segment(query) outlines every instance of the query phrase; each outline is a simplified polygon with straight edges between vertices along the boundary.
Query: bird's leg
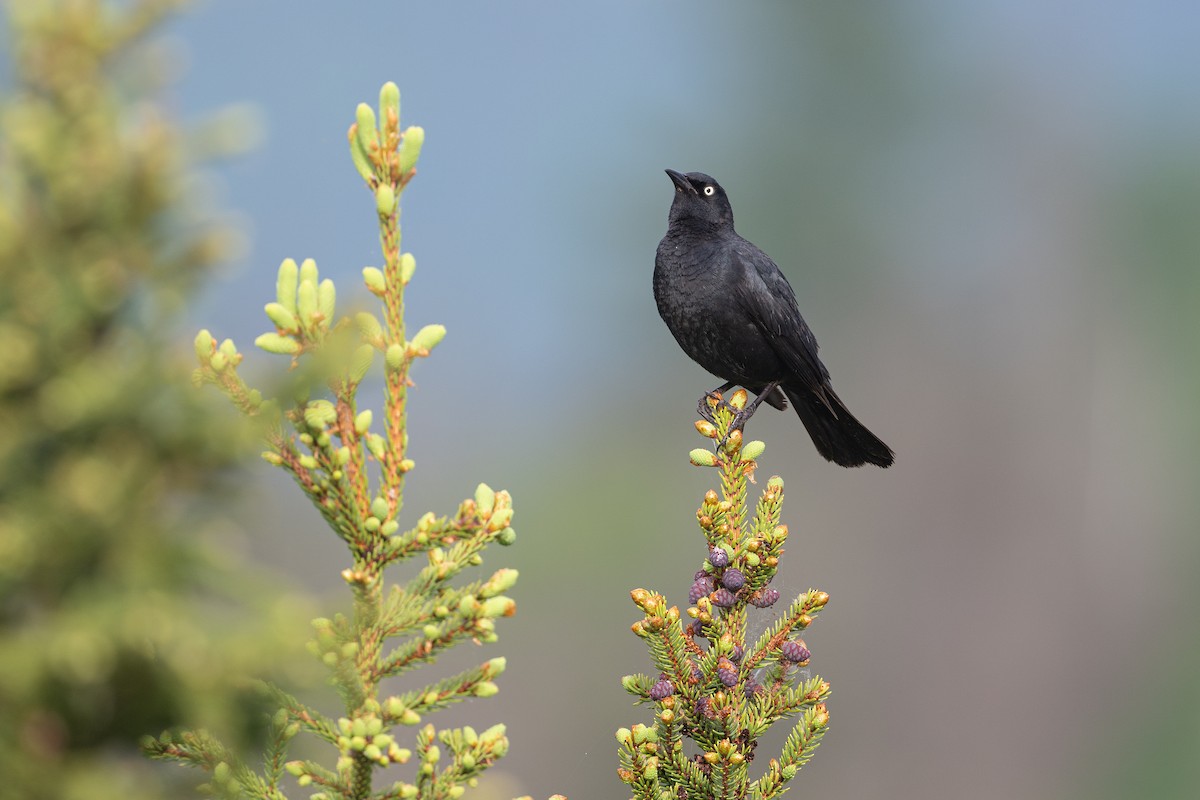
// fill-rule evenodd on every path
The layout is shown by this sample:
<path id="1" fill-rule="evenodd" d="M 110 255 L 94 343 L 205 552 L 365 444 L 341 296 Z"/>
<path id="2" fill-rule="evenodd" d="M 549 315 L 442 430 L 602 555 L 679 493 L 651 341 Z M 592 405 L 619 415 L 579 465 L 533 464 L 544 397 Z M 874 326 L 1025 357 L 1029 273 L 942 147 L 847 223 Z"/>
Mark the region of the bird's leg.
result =
<path id="1" fill-rule="evenodd" d="M 775 381 L 766 385 L 746 407 L 736 412 L 735 416 L 726 434 L 717 445 L 719 450 L 734 430 L 742 430 L 747 421 L 751 418 L 760 404 L 780 385 L 780 381 Z"/>
<path id="2" fill-rule="evenodd" d="M 720 398 L 719 404 L 729 405 L 723 396 L 729 389 L 736 385 L 732 380 L 706 393 L 700 398 L 697 409 L 700 416 L 711 423 L 715 424 L 714 413 L 708 402 L 714 395 Z"/>

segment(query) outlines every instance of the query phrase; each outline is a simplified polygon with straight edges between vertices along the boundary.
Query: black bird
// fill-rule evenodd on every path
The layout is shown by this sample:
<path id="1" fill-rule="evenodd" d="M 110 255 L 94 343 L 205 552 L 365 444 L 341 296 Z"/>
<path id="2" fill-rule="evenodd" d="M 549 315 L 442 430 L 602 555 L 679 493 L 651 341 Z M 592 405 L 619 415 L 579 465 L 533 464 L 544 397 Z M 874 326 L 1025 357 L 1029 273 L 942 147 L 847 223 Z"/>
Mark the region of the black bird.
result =
<path id="1" fill-rule="evenodd" d="M 714 391 L 723 392 L 737 384 L 758 395 L 740 414 L 736 426 L 741 427 L 762 401 L 783 410 L 789 398 L 821 456 L 846 468 L 870 463 L 885 468 L 893 463 L 893 452 L 851 414 L 832 388 L 829 373 L 819 359 L 816 339 L 801 315 L 792 288 L 772 258 L 735 232 L 731 205 L 722 187 L 710 176 L 696 172 L 683 174 L 667 169 L 676 191 L 669 215 L 669 227 L 657 249 L 653 285 L 658 312 L 686 354 L 711 373 L 728 382 Z M 700 412 L 709 416 L 705 395 L 700 402 Z"/>

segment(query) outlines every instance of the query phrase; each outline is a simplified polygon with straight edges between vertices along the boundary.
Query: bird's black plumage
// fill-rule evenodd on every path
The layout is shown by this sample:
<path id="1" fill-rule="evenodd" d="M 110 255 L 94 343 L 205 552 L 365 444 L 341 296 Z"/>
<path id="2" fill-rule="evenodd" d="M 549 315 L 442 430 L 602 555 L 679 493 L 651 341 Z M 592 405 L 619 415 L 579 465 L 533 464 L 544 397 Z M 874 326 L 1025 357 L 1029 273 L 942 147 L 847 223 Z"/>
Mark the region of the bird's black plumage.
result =
<path id="1" fill-rule="evenodd" d="M 731 205 L 722 187 L 707 174 L 666 171 L 676 187 L 666 234 L 658 245 L 654 274 L 654 295 L 661 316 L 685 353 L 711 373 L 728 382 L 721 390 L 737 384 L 760 396 L 746 409 L 750 413 L 762 402 L 784 409 L 789 398 L 822 457 L 850 468 L 868 463 L 886 467 L 894 463 L 892 450 L 854 418 L 831 387 L 829 373 L 819 359 L 816 339 L 800 314 L 794 292 L 782 272 L 768 255 L 735 232 Z"/>

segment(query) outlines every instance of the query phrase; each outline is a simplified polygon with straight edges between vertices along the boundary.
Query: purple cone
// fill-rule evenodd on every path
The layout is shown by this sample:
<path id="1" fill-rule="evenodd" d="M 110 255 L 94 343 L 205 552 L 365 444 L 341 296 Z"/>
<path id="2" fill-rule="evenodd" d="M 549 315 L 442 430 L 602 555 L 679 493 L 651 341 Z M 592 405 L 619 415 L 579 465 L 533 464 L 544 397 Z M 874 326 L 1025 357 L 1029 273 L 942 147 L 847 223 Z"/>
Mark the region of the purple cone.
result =
<path id="1" fill-rule="evenodd" d="M 722 588 L 716 590 L 712 595 L 712 601 L 714 605 L 723 608 L 730 608 L 735 604 L 736 598 L 734 594 L 726 589 Z"/>
<path id="2" fill-rule="evenodd" d="M 811 655 L 810 651 L 803 645 L 797 642 L 791 641 L 787 641 L 781 647 L 781 654 L 786 660 L 797 663 L 808 661 Z"/>
<path id="3" fill-rule="evenodd" d="M 741 571 L 735 568 L 726 569 L 722 577 L 722 585 L 727 589 L 735 592 L 742 588 L 745 584 L 745 576 Z"/>
<path id="4" fill-rule="evenodd" d="M 671 681 L 664 678 L 656 682 L 649 691 L 649 695 L 652 700 L 659 701 L 674 694 L 674 687 Z"/>
<path id="5" fill-rule="evenodd" d="M 780 595 L 778 590 L 771 588 L 767 588 L 757 594 L 749 600 L 751 604 L 759 608 L 766 608 L 774 604 L 779 599 Z"/>

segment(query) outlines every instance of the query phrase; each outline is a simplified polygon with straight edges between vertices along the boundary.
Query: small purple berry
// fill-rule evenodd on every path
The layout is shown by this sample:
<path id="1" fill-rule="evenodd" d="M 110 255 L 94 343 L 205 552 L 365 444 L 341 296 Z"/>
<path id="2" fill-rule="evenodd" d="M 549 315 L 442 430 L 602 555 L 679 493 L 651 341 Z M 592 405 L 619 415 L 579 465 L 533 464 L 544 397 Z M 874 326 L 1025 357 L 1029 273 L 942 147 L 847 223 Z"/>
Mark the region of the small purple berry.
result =
<path id="1" fill-rule="evenodd" d="M 761 694 L 764 690 L 761 685 L 753 681 L 749 681 L 745 684 L 744 693 L 747 698 L 751 698 L 756 695 Z"/>
<path id="2" fill-rule="evenodd" d="M 811 658 L 811 653 L 802 643 L 793 641 L 787 641 L 781 647 L 781 654 L 786 660 L 797 663 L 807 662 Z"/>
<path id="3" fill-rule="evenodd" d="M 717 670 L 717 674 L 718 678 L 723 685 L 727 687 L 732 687 L 736 685 L 738 676 L 736 670 L 722 668 Z"/>
<path id="4" fill-rule="evenodd" d="M 659 701 L 674 694 L 674 687 L 670 680 L 665 679 L 661 679 L 653 685 L 649 691 L 650 698 L 655 701 Z"/>
<path id="5" fill-rule="evenodd" d="M 725 550 L 721 548 L 715 548 L 710 551 L 709 557 L 709 561 L 712 566 L 716 568 L 723 568 L 729 565 L 729 557 Z"/>
<path id="6" fill-rule="evenodd" d="M 722 588 L 715 591 L 712 595 L 712 601 L 714 605 L 723 608 L 730 608 L 735 604 L 736 598 L 734 594 L 726 589 Z"/>
<path id="7" fill-rule="evenodd" d="M 702 697 L 695 703 L 695 715 L 706 717 L 710 719 L 713 717 L 711 709 L 711 702 L 710 698 Z"/>
<path id="8" fill-rule="evenodd" d="M 702 635 L 702 624 L 698 619 L 688 626 L 688 629 L 691 633 L 693 637 Z"/>
<path id="9" fill-rule="evenodd" d="M 695 603 L 702 597 L 706 596 L 713 591 L 714 586 L 714 582 L 711 576 L 706 575 L 696 579 L 689 591 L 689 603 Z"/>
<path id="10" fill-rule="evenodd" d="M 741 662 L 744 655 L 743 647 L 739 645 L 734 647 L 729 657 L 730 661 L 736 664 Z"/>
<path id="11" fill-rule="evenodd" d="M 691 667 L 691 675 L 694 682 L 698 683 L 703 679 L 703 675 L 699 667 L 693 664 Z"/>
<path id="12" fill-rule="evenodd" d="M 722 577 L 722 584 L 727 589 L 735 592 L 742 588 L 745 584 L 745 576 L 741 571 L 735 568 L 726 569 Z"/>
<path id="13" fill-rule="evenodd" d="M 778 590 L 771 588 L 766 588 L 748 600 L 751 604 L 759 608 L 766 608 L 774 604 L 779 599 L 780 595 Z"/>

